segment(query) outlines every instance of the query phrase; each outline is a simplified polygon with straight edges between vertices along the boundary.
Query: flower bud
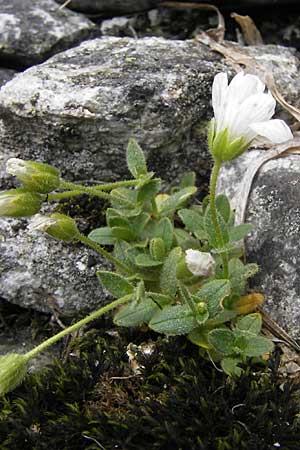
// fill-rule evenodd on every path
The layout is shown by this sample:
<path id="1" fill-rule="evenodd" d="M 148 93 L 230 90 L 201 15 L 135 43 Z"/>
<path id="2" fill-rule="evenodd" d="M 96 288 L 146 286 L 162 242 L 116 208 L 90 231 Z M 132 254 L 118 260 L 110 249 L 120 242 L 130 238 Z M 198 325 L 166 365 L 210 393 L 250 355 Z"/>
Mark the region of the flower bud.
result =
<path id="1" fill-rule="evenodd" d="M 75 222 L 73 219 L 63 214 L 58 213 L 54 213 L 48 216 L 36 215 L 29 226 L 29 231 L 42 231 L 55 238 L 56 239 L 68 242 L 72 241 L 78 234 L 79 232 Z"/>
<path id="2" fill-rule="evenodd" d="M 41 163 L 33 161 L 25 161 L 21 159 L 17 158 L 12 158 L 7 161 L 6 168 L 6 172 L 17 177 L 28 191 L 41 193 L 46 194 L 51 192 L 59 187 L 60 183 L 60 176 L 59 171 L 51 166 Z"/>
<path id="3" fill-rule="evenodd" d="M 28 360 L 25 355 L 12 353 L 0 357 L 0 396 L 1 396 L 13 389 L 20 384 L 23 380 L 27 372 L 27 364 Z"/>
<path id="4" fill-rule="evenodd" d="M 25 217 L 34 215 L 38 213 L 41 207 L 42 199 L 40 195 L 35 193 L 29 192 L 23 189 L 11 189 L 13 190 L 5 191 L 0 193 L 0 216 L 11 217 Z"/>
<path id="5" fill-rule="evenodd" d="M 189 249 L 185 251 L 186 255 L 185 259 L 187 266 L 190 272 L 194 275 L 198 276 L 207 277 L 213 275 L 215 262 L 211 254 L 209 253 L 201 252 L 197 250 Z"/>

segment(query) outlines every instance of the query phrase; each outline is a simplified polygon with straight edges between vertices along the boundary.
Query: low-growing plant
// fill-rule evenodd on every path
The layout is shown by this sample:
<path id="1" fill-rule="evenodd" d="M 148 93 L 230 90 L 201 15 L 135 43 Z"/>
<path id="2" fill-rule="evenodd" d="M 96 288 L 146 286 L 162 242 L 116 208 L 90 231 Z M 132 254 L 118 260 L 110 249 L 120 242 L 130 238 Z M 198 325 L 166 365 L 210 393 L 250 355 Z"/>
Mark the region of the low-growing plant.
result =
<path id="1" fill-rule="evenodd" d="M 47 340 L 26 354 L 9 354 L 0 358 L 0 393 L 5 393 L 21 382 L 25 374 L 28 361 L 54 342 L 108 311 L 118 307 L 114 320 L 116 326 L 135 327 L 145 324 L 154 331 L 168 335 L 184 335 L 201 349 L 201 354 L 219 362 L 225 373 L 239 377 L 248 358 L 261 356 L 273 350 L 273 342 L 261 335 L 262 316 L 254 311 L 264 298 L 260 293 L 246 294 L 247 280 L 259 270 L 256 264 L 245 264 L 241 258 L 243 254 L 242 240 L 251 230 L 251 224 L 235 225 L 234 213 L 226 196 L 216 194 L 217 179 L 222 164 L 235 158 L 244 152 L 258 135 L 267 137 L 275 142 L 281 142 L 291 137 L 291 132 L 282 121 L 268 119 L 274 114 L 275 101 L 271 95 L 264 92 L 264 85 L 257 77 L 240 73 L 228 84 L 226 74 L 217 74 L 213 87 L 213 105 L 215 116 L 211 123 L 208 140 L 210 150 L 214 160 L 210 186 L 210 195 L 200 204 L 192 201 L 197 191 L 194 172 L 185 174 L 179 184 L 167 193 L 161 191 L 162 182 L 148 169 L 143 151 L 134 139 L 129 140 L 126 155 L 127 165 L 133 179 L 89 187 L 62 180 L 58 170 L 45 164 L 12 158 L 7 162 L 7 172 L 16 176 L 24 187 L 0 193 L 0 215 L 12 217 L 34 216 L 29 232 L 42 231 L 55 238 L 67 242 L 80 241 L 96 250 L 114 264 L 115 271 L 97 271 L 100 284 L 116 299 L 107 305 Z M 86 237 L 80 233 L 73 219 L 60 213 L 37 215 L 43 202 L 75 197 L 84 193 L 106 199 L 109 203 L 106 213 L 106 226 L 95 229 Z"/>

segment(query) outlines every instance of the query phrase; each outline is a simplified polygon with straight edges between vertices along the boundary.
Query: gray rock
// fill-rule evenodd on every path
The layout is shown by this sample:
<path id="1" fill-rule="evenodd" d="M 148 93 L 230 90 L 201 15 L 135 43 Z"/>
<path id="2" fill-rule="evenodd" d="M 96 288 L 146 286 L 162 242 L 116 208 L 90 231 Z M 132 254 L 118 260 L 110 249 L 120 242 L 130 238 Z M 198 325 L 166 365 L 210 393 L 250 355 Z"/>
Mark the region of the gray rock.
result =
<path id="1" fill-rule="evenodd" d="M 61 169 L 63 175 L 69 179 L 117 180 L 123 176 L 129 176 L 125 168 L 125 148 L 129 138 L 134 135 L 146 151 L 150 168 L 168 181 L 172 181 L 186 170 L 197 170 L 199 188 L 209 176 L 210 159 L 205 143 L 207 122 L 212 113 L 210 102 L 211 83 L 215 74 L 223 70 L 234 72 L 221 57 L 207 48 L 192 41 L 169 41 L 157 38 L 139 39 L 103 38 L 85 42 L 75 48 L 55 56 L 43 64 L 29 69 L 6 84 L 0 91 L 0 111 L 3 123 L 0 133 L 0 157 L 4 162 L 9 156 L 40 160 L 52 164 Z M 51 241 L 44 237 L 30 238 L 17 221 L 3 220 L 2 233 L 5 237 L 0 244 L 2 271 L 0 275 L 1 295 L 10 301 L 44 311 L 50 311 L 48 300 L 52 298 L 66 316 L 78 311 L 92 309 L 100 305 L 105 297 L 94 275 L 95 269 L 86 268 L 87 257 L 92 251 Z M 299 79 L 297 60 L 292 50 L 275 47 L 265 48 L 251 49 L 267 65 L 277 65 L 277 75 L 287 97 L 295 92 Z M 9 180 L 4 176 L 2 167 L 2 184 L 5 189 Z M 282 71 L 278 64 L 282 55 Z"/>
<path id="2" fill-rule="evenodd" d="M 103 36 L 127 36 L 134 37 L 133 35 L 135 32 L 135 28 L 137 21 L 137 16 L 127 17 L 122 16 L 120 17 L 115 17 L 111 19 L 103 20 L 101 23 L 100 29 Z"/>
<path id="3" fill-rule="evenodd" d="M 157 38 L 135 39 L 103 38 L 84 42 L 79 46 L 55 56 L 43 64 L 29 69 L 4 86 L 0 93 L 0 111 L 5 130 L 3 137 L 3 158 L 14 156 L 37 159 L 57 166 L 70 179 L 116 179 L 128 175 L 125 163 L 125 148 L 130 137 L 134 136 L 147 152 L 150 167 L 166 179 L 170 181 L 187 169 L 199 167 L 201 160 L 207 160 L 207 149 L 204 141 L 201 145 L 194 129 L 201 124 L 204 134 L 210 109 L 210 89 L 214 74 L 224 68 L 220 57 L 203 46 L 197 45 L 192 41 L 169 41 Z"/>
<path id="4" fill-rule="evenodd" d="M 10 69 L 0 68 L 0 87 L 5 84 L 5 83 L 13 78 L 17 72 L 13 70 Z"/>
<path id="5" fill-rule="evenodd" d="M 294 338 L 300 338 L 300 250 L 299 243 L 300 221 L 300 159 L 298 155 L 293 155 L 265 163 L 259 171 L 253 183 L 246 214 L 246 222 L 254 224 L 254 230 L 246 240 L 246 253 L 248 262 L 258 262 L 260 270 L 251 283 L 251 288 L 264 294 L 266 299 L 263 308 L 274 320 Z M 247 153 L 233 163 L 224 165 L 219 182 L 219 191 L 225 190 L 233 200 L 233 206 L 237 207 L 239 200 L 239 187 L 245 171 L 260 155 L 262 151 L 252 151 Z"/>
<path id="6" fill-rule="evenodd" d="M 56 53 L 71 47 L 92 36 L 95 32 L 95 25 L 88 19 L 82 15 L 78 14 L 66 9 L 60 10 L 57 4 L 54 0 L 21 0 L 11 0 L 8 2 L 5 0 L 0 0 L 0 54 L 1 60 L 6 62 L 5 66 L 21 69 L 39 63 Z"/>
<path id="7" fill-rule="evenodd" d="M 0 237 L 2 235 L 0 261 L 1 272 L 0 277 L 0 294 L 5 300 L 10 301 L 23 307 L 33 308 L 39 311 L 49 313 L 57 312 L 63 316 L 71 316 L 97 309 L 103 303 L 108 300 L 108 296 L 101 287 L 96 276 L 96 270 L 103 267 L 107 269 L 109 265 L 104 263 L 102 257 L 80 245 L 65 244 L 37 232 L 31 235 L 27 231 L 28 220 L 0 219 Z M 91 254 L 95 257 L 92 266 L 88 260 Z"/>
<path id="8" fill-rule="evenodd" d="M 72 9 L 86 13 L 98 14 L 102 14 L 107 15 L 116 14 L 120 15 L 130 13 L 137 12 L 153 8 L 159 3 L 159 0 L 110 0 L 109 2 L 106 0 L 72 0 L 67 6 Z M 59 3 L 65 3 L 65 0 L 55 0 Z"/>

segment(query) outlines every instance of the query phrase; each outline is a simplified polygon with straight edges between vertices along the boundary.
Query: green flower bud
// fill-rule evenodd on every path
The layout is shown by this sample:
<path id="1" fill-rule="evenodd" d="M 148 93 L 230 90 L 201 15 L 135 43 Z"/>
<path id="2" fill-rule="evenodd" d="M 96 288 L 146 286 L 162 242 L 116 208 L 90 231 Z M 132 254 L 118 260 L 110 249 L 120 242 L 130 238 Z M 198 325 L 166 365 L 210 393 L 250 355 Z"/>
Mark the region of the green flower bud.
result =
<path id="1" fill-rule="evenodd" d="M 6 172 L 17 177 L 28 191 L 41 193 L 46 194 L 51 192 L 57 189 L 60 185 L 60 176 L 59 171 L 51 166 L 37 162 L 33 161 L 25 161 L 21 159 L 16 158 L 12 158 L 7 161 L 6 168 Z"/>
<path id="2" fill-rule="evenodd" d="M 0 357 L 0 396 L 1 396 L 18 386 L 23 380 L 27 372 L 27 366 L 28 360 L 25 355 L 12 353 Z"/>
<path id="3" fill-rule="evenodd" d="M 42 199 L 40 195 L 35 193 L 29 192 L 23 189 L 12 189 L 14 190 L 5 191 L 0 193 L 0 216 L 11 217 L 25 217 L 34 215 L 38 213 L 41 207 Z"/>
<path id="4" fill-rule="evenodd" d="M 231 140 L 229 135 L 229 131 L 227 128 L 217 133 L 215 131 L 214 119 L 210 123 L 208 134 L 208 143 L 210 151 L 214 158 L 215 159 L 221 162 L 224 162 L 232 160 L 243 154 L 247 149 L 249 147 L 250 143 L 245 140 L 242 136 L 235 139 Z"/>
<path id="5" fill-rule="evenodd" d="M 58 213 L 54 213 L 48 216 L 36 215 L 29 226 L 29 231 L 42 231 L 55 238 L 56 239 L 68 242 L 72 241 L 79 233 L 78 229 L 74 220 L 66 215 Z"/>

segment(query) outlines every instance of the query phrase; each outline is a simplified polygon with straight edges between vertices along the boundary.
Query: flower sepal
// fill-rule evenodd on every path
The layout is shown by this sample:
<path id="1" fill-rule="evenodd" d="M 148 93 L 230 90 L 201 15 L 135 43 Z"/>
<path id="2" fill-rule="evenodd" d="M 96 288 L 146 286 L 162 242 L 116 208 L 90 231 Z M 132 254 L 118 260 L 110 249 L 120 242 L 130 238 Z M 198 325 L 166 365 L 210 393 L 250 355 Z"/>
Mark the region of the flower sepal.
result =
<path id="1" fill-rule="evenodd" d="M 53 167 L 49 165 L 33 161 L 25 161 L 21 159 L 17 158 L 12 158 L 7 161 L 6 168 L 6 172 L 17 177 L 18 179 L 28 191 L 41 193 L 46 194 L 51 192 L 59 188 L 60 184 L 60 175 L 58 170 Z"/>
<path id="2" fill-rule="evenodd" d="M 61 240 L 65 242 L 69 242 L 76 238 L 79 234 L 77 226 L 74 220 L 66 215 L 58 213 L 54 213 L 46 216 L 38 215 L 34 218 L 29 226 L 29 232 L 38 231 L 42 231 L 56 239 Z"/>
<path id="3" fill-rule="evenodd" d="M 0 193 L 0 216 L 7 217 L 11 217 L 15 218 L 26 217 L 34 215 L 38 213 L 41 207 L 42 201 L 42 196 L 37 193 L 29 192 L 24 189 L 14 189 L 6 191 Z"/>
<path id="4" fill-rule="evenodd" d="M 214 118 L 212 119 L 209 126 L 208 137 L 208 142 L 210 151 L 215 160 L 221 162 L 225 162 L 230 161 L 240 156 L 247 150 L 248 146 L 245 140 L 242 136 L 237 138 L 232 141 L 229 135 L 229 129 L 227 128 L 219 132 L 215 132 Z"/>

